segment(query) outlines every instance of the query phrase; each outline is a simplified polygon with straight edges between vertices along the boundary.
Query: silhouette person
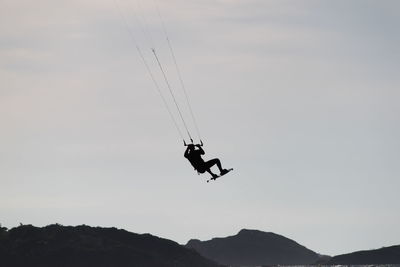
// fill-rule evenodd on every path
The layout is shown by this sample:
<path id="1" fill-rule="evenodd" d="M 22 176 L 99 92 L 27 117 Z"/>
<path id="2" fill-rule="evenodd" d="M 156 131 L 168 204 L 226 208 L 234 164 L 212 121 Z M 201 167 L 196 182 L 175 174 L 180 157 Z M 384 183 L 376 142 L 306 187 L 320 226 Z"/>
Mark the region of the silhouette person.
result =
<path id="1" fill-rule="evenodd" d="M 217 178 L 218 176 L 211 171 L 211 167 L 215 166 L 216 164 L 220 171 L 220 175 L 223 175 L 229 172 L 227 169 L 223 169 L 220 160 L 217 158 L 210 160 L 206 162 L 203 160 L 201 156 L 205 154 L 204 150 L 202 149 L 201 145 L 199 145 L 189 144 L 184 154 L 184 157 L 188 159 L 191 164 L 194 168 L 196 170 L 200 173 L 202 173 L 206 172 L 206 171 L 212 175 L 212 178 Z"/>

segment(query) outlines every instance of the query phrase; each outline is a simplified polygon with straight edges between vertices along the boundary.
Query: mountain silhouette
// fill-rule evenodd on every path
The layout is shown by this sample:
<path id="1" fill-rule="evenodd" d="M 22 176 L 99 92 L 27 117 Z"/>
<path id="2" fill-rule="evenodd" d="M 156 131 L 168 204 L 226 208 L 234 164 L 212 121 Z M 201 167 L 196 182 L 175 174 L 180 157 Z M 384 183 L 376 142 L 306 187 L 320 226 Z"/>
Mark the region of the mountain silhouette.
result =
<path id="1" fill-rule="evenodd" d="M 273 233 L 254 230 L 249 230 L 243 229 L 237 235 L 224 238 L 215 238 L 208 241 L 190 240 L 186 245 L 187 248 L 191 248 L 195 250 L 205 257 L 213 260 L 219 263 L 232 266 L 251 266 L 289 264 L 293 265 L 308 264 L 314 263 L 320 259 L 320 255 L 310 250 L 290 239 Z"/>
<path id="2" fill-rule="evenodd" d="M 0 227 L 0 266 L 15 267 L 86 267 L 90 266 L 103 267 L 213 267 L 220 266 L 201 256 L 197 252 L 187 249 L 175 242 L 153 236 L 149 234 L 136 234 L 114 228 L 96 228 L 87 226 L 67 227 L 59 225 L 51 225 L 41 228 L 28 225 L 23 225 L 9 230 Z"/>
<path id="3" fill-rule="evenodd" d="M 332 265 L 358 265 L 365 264 L 363 265 L 380 264 L 400 264 L 400 245 L 395 246 L 385 247 L 380 249 L 361 251 L 359 251 L 347 254 L 339 255 L 333 257 L 326 262 L 327 264 Z"/>

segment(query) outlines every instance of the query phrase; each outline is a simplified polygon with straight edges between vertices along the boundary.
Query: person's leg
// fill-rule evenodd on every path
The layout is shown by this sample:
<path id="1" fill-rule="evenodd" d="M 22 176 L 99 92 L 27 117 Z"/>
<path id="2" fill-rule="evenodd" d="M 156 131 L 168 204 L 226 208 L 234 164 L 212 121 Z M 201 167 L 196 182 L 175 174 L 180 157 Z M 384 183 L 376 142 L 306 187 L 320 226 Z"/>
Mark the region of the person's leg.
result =
<path id="1" fill-rule="evenodd" d="M 205 169 L 210 170 L 212 166 L 217 165 L 217 166 L 219 169 L 221 173 L 223 171 L 221 163 L 219 159 L 217 158 L 215 159 L 210 160 L 206 162 L 205 163 Z"/>

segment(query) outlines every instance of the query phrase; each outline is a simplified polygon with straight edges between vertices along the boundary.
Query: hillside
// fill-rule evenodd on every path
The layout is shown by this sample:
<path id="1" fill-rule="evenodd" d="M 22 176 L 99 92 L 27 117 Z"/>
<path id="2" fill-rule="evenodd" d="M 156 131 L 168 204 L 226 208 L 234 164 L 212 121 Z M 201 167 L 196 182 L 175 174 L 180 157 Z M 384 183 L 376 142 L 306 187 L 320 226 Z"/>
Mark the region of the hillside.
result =
<path id="1" fill-rule="evenodd" d="M 326 264 L 339 265 L 346 265 L 353 264 L 351 265 L 368 264 L 400 264 L 400 245 L 396 246 L 392 246 L 374 250 L 360 251 L 347 254 L 340 255 L 332 257 Z"/>
<path id="2" fill-rule="evenodd" d="M 189 266 L 196 267 L 217 267 L 218 265 L 202 257 L 197 253 L 182 246 L 172 241 L 145 234 L 141 235 L 114 228 L 95 228 L 87 226 L 67 227 L 59 225 L 52 225 L 40 228 L 29 225 L 25 225 L 9 230 L 0 227 L 0 266 L 15 267 L 55 267 L 85 267 L 89 266 L 104 267 L 185 267 Z"/>
<path id="3" fill-rule="evenodd" d="M 318 254 L 285 237 L 272 233 L 263 232 L 254 230 L 241 230 L 237 235 L 224 238 L 215 238 L 208 241 L 190 240 L 186 245 L 187 248 L 191 248 L 195 250 L 205 257 L 225 265 L 240 266 L 274 265 L 281 264 L 308 264 L 316 262 L 319 258 Z"/>

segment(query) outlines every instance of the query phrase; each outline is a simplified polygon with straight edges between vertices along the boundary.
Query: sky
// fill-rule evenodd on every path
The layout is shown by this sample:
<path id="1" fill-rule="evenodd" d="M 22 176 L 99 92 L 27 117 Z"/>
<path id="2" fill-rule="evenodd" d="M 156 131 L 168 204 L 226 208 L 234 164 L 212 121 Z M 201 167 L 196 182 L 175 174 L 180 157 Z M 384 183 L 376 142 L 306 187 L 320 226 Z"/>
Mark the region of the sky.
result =
<path id="1" fill-rule="evenodd" d="M 319 253 L 331 255 L 400 244 L 400 202 L 398 198 L 400 183 L 400 2 L 395 0 L 278 0 L 161 0 L 157 2 L 138 0 L 2 0 L 0 6 L 0 224 L 9 228 L 24 224 L 42 226 L 53 224 L 116 227 L 139 233 L 149 233 L 185 244 L 191 238 L 203 240 L 234 235 L 243 228 L 272 232 L 286 236 Z M 136 49 L 140 48 L 175 117 L 181 132 L 185 132 L 151 51 L 152 46 L 156 49 L 183 115 L 196 142 L 199 138 L 192 122 L 165 37 L 162 20 L 172 45 L 206 151 L 205 159 L 220 158 L 224 167 L 233 167 L 234 171 L 213 183 L 206 183 L 208 175 L 198 175 L 183 156 L 184 148 L 181 137 L 169 115 Z"/>

